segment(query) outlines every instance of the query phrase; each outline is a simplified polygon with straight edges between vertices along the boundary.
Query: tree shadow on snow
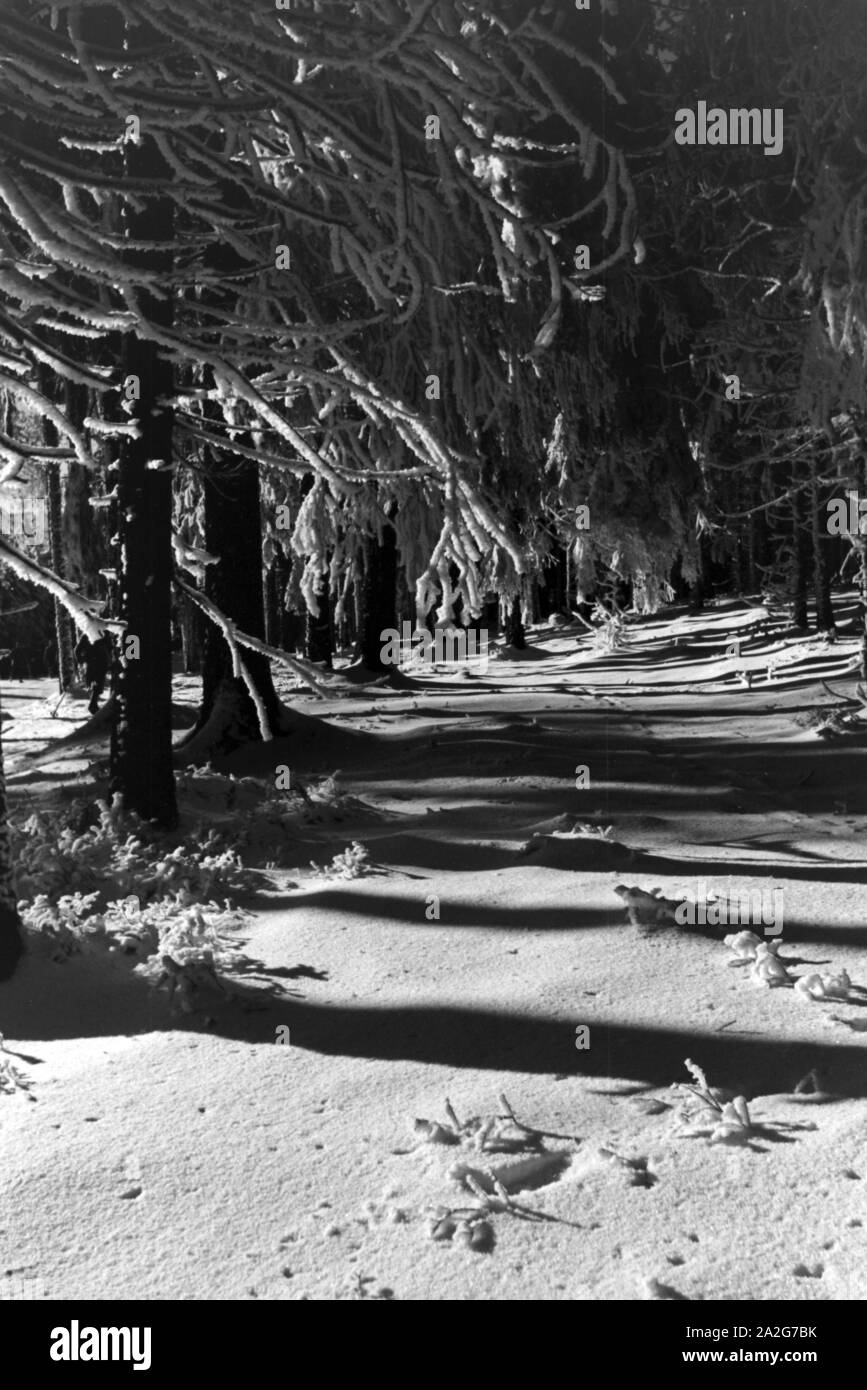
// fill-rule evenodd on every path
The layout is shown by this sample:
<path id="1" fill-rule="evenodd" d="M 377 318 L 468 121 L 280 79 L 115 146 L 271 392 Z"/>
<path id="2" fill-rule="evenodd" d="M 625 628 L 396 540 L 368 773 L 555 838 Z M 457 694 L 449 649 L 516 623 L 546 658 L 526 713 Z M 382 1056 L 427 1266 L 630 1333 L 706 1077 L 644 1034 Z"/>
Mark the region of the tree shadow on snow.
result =
<path id="1" fill-rule="evenodd" d="M 847 1097 L 867 1097 L 867 1071 L 864 1047 L 844 1041 L 800 1041 L 607 1021 L 590 1021 L 590 1049 L 575 1048 L 575 1026 L 588 1023 L 577 1006 L 573 1015 L 558 1017 L 528 1011 L 521 1013 L 448 1004 L 357 1005 L 352 1003 L 317 1003 L 302 991 L 284 989 L 268 978 L 279 973 L 253 961 L 249 974 L 261 975 L 261 986 L 237 976 L 226 978 L 227 993 L 209 994 L 193 1014 L 174 1012 L 165 995 L 131 973 L 128 964 L 94 953 L 70 958 L 62 964 L 30 960 L 0 991 L 4 1030 L 16 1047 L 27 1039 L 29 1060 L 40 1062 L 38 1041 L 107 1036 L 132 1036 L 159 1031 L 196 1032 L 248 1043 L 274 1045 L 288 1026 L 290 1045 L 302 1053 L 386 1061 L 404 1061 L 462 1069 L 582 1077 L 620 1078 L 651 1086 L 663 1086 L 682 1078 L 684 1058 L 692 1057 L 704 1068 L 714 1086 L 729 1086 L 748 1097 L 791 1091 L 807 1072 L 818 1068 L 824 1092 Z M 314 992 L 323 974 L 308 965 L 278 972 L 309 981 Z"/>

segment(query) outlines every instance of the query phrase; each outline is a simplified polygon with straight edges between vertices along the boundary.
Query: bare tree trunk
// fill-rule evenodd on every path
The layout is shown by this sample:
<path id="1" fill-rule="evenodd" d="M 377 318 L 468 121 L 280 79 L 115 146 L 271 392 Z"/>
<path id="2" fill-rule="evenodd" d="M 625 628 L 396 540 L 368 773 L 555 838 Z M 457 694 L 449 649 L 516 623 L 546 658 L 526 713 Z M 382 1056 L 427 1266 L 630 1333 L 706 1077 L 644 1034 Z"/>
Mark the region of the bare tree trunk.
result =
<path id="1" fill-rule="evenodd" d="M 121 436 L 117 474 L 118 585 L 120 618 L 127 624 L 115 673 L 115 715 L 111 744 L 111 791 L 122 795 L 125 805 L 145 819 L 171 829 L 178 820 L 172 746 L 171 579 L 172 472 L 148 466 L 154 460 L 172 461 L 173 417 L 165 402 L 173 393 L 173 371 L 155 343 L 133 330 L 123 336 L 121 359 L 124 388 L 134 405 L 140 437 Z M 123 228 L 130 241 L 144 243 L 166 242 L 173 233 L 173 202 L 169 198 L 143 195 L 137 206 L 124 209 Z M 141 143 L 126 143 L 125 160 L 128 176 L 147 187 L 174 177 L 142 122 Z M 129 264 L 157 275 L 172 271 L 171 253 L 160 249 L 128 251 Z M 172 299 L 158 300 L 146 289 L 138 291 L 142 314 L 155 325 L 171 326 L 173 315 Z M 145 25 L 127 28 L 129 52 L 154 40 Z M 133 638 L 140 644 L 136 656 Z"/>
<path id="2" fill-rule="evenodd" d="M 62 493 L 59 462 L 50 462 L 45 466 L 46 478 L 46 495 L 50 565 L 54 572 L 62 577 L 67 576 L 62 539 Z M 58 687 L 61 694 L 72 689 L 75 678 L 74 645 L 71 618 L 56 597 L 53 601 L 56 646 L 58 667 Z M 51 447 L 55 445 L 57 434 L 53 427 L 48 425 L 45 432 L 54 436 L 48 440 Z"/>
<path id="3" fill-rule="evenodd" d="M 2 747 L 2 719 L 0 719 L 0 981 L 11 978 L 24 951 L 22 927 L 17 908 L 12 873 L 11 848 L 7 812 Z"/>
<path id="4" fill-rule="evenodd" d="M 46 501 L 49 560 L 52 570 L 61 577 L 69 577 L 62 534 L 63 509 L 60 464 L 50 460 L 44 466 L 46 485 Z M 72 689 L 75 677 L 73 626 L 69 615 L 58 599 L 53 599 L 55 638 L 58 672 L 58 690 L 62 694 Z M 46 419 L 44 426 L 45 443 L 51 448 L 57 447 L 61 441 L 54 423 Z M 53 382 L 48 368 L 42 365 L 39 370 L 39 386 L 45 395 L 53 395 Z"/>
<path id="5" fill-rule="evenodd" d="M 813 562 L 814 572 L 814 588 L 816 604 L 816 624 L 819 631 L 833 630 L 835 625 L 830 589 L 830 579 L 826 545 L 827 535 L 824 525 L 827 514 L 823 506 L 817 479 L 816 457 L 812 454 L 810 463 L 811 477 L 810 500 L 812 519 Z"/>
<path id="6" fill-rule="evenodd" d="M 516 595 L 512 601 L 504 623 L 504 635 L 507 644 L 518 650 L 524 650 L 526 646 L 526 637 L 524 625 L 522 618 L 522 601 L 520 596 Z"/>
<path id="7" fill-rule="evenodd" d="M 309 661 L 323 663 L 326 669 L 332 669 L 333 655 L 333 638 L 330 614 L 330 601 L 327 592 L 322 592 L 319 597 L 320 614 L 317 616 L 307 611 L 305 621 L 304 655 Z"/>
<path id="8" fill-rule="evenodd" d="M 363 666 L 372 672 L 383 673 L 389 669 L 382 659 L 383 640 L 381 634 L 386 629 L 396 627 L 396 595 L 397 561 L 396 537 L 392 524 L 385 524 L 380 538 L 366 537 L 364 552 L 364 568 L 359 587 L 359 602 L 361 625 L 358 638 L 360 659 Z"/>
<path id="9" fill-rule="evenodd" d="M 201 672 L 203 639 L 201 610 L 183 594 L 178 597 L 177 620 L 181 636 L 182 664 L 186 674 L 196 674 Z"/>
<path id="10" fill-rule="evenodd" d="M 808 598 L 810 541 L 804 493 L 800 491 L 792 497 L 792 575 L 791 586 L 793 609 L 793 621 L 796 628 L 806 629 L 808 625 Z"/>
<path id="11" fill-rule="evenodd" d="M 859 606 L 861 623 L 860 660 L 860 674 L 862 681 L 867 682 L 867 536 L 861 534 L 859 523 L 858 534 L 852 538 L 852 544 L 858 555 L 859 561 L 859 569 L 856 578 L 859 590 Z M 867 488 L 867 454 L 859 459 L 855 485 L 855 489 L 859 496 L 864 496 Z"/>
<path id="12" fill-rule="evenodd" d="M 565 580 L 564 603 L 564 612 L 568 614 L 572 613 L 572 547 L 570 543 L 565 548 Z"/>
<path id="13" fill-rule="evenodd" d="M 261 576 L 261 521 L 258 465 L 252 461 L 220 458 L 209 452 L 204 473 L 205 549 L 219 561 L 206 569 L 205 594 L 240 630 L 252 637 L 264 639 L 264 609 Z M 227 754 L 242 743 L 262 738 L 256 709 L 244 680 L 233 676 L 231 653 L 222 631 L 208 620 L 204 633 L 202 701 L 196 725 L 188 742 L 201 749 L 207 742 L 208 753 Z M 260 653 L 244 648 L 242 660 L 262 700 L 271 733 L 279 727 L 282 709 L 273 684 L 269 659 Z"/>

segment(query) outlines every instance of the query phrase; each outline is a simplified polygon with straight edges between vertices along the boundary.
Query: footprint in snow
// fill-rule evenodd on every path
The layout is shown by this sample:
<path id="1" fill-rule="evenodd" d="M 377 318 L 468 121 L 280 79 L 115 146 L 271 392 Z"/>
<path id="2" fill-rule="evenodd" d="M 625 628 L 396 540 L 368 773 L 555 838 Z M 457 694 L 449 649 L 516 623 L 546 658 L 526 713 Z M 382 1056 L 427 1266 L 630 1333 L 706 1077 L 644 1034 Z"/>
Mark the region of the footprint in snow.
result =
<path id="1" fill-rule="evenodd" d="M 654 1278 L 647 1278 L 645 1282 L 646 1298 L 652 1300 L 681 1301 L 690 1301 L 689 1296 L 682 1293 L 671 1286 L 665 1284 Z"/>
<path id="2" fill-rule="evenodd" d="M 122 1188 L 117 1197 L 122 1200 L 136 1200 L 143 1194 L 143 1188 L 141 1180 L 141 1168 L 138 1158 L 133 1155 L 127 1155 L 120 1166 Z"/>

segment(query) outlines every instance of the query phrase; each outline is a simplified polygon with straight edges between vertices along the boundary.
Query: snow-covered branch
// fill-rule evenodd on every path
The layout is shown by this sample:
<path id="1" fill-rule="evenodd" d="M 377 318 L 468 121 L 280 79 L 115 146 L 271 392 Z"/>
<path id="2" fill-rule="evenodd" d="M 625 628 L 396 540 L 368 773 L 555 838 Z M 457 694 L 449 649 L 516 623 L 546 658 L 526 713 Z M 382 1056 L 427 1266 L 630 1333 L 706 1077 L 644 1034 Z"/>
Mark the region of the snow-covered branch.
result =
<path id="1" fill-rule="evenodd" d="M 58 600 L 70 615 L 77 629 L 92 640 L 96 640 L 109 631 L 121 632 L 126 627 L 124 623 L 103 617 L 97 612 L 94 602 L 82 595 L 70 584 L 22 552 L 4 537 L 0 535 L 0 562 L 6 565 L 21 578 L 37 585 L 47 591 Z"/>

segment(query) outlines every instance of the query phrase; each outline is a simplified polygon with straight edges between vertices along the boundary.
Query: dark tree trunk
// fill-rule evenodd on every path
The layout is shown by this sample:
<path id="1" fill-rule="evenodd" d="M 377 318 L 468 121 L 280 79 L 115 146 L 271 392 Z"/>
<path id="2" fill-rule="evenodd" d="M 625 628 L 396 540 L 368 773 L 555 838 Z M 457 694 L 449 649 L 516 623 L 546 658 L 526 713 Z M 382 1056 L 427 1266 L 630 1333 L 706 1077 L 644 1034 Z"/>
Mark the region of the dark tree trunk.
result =
<path id="1" fill-rule="evenodd" d="M 827 515 L 817 480 L 817 468 L 815 455 L 811 459 L 811 478 L 810 499 L 812 527 L 814 588 L 816 606 L 816 625 L 818 631 L 834 630 L 835 624 L 830 589 L 830 567 L 828 562 L 827 543 L 828 538 L 825 523 Z"/>
<path id="2" fill-rule="evenodd" d="M 109 564 L 108 542 L 110 533 L 107 526 L 109 509 L 91 507 L 93 472 L 75 460 L 68 460 L 64 466 L 64 502 L 62 524 L 62 541 L 66 578 L 89 595 L 95 596 L 98 591 L 98 572 Z M 88 390 L 79 384 L 66 382 L 65 388 L 67 418 L 80 430 L 93 405 L 93 414 L 98 413 L 98 403 L 91 402 Z"/>
<path id="3" fill-rule="evenodd" d="M 193 601 L 182 594 L 178 598 L 177 621 L 181 639 L 182 666 L 186 674 L 200 674 L 202 669 L 203 617 L 201 611 Z"/>
<path id="4" fill-rule="evenodd" d="M 332 669 L 333 657 L 333 638 L 330 611 L 330 603 L 328 594 L 324 592 L 319 595 L 320 614 L 317 616 L 307 611 L 305 621 L 304 655 L 309 661 L 321 663 L 328 669 Z"/>
<path id="5" fill-rule="evenodd" d="M 504 622 L 504 635 L 507 644 L 518 650 L 526 649 L 526 637 L 524 625 L 522 619 L 522 604 L 520 596 L 515 596 Z"/>
<path id="6" fill-rule="evenodd" d="M 273 558 L 266 570 L 263 581 L 263 592 L 265 641 L 271 646 L 281 646 L 281 628 L 279 606 L 279 580 L 277 575 L 275 562 Z"/>
<path id="7" fill-rule="evenodd" d="M 395 529 L 389 524 L 384 524 L 381 537 L 366 537 L 364 551 L 364 570 L 359 584 L 360 630 L 358 639 L 359 655 L 362 665 L 371 671 L 383 673 L 389 669 L 382 659 L 383 640 L 382 631 L 397 626 L 396 605 L 397 558 Z"/>
<path id="8" fill-rule="evenodd" d="M 12 873 L 11 850 L 6 801 L 2 746 L 2 719 L 0 719 L 0 980 L 8 980 L 12 975 L 24 950 L 22 928 L 17 909 Z"/>
<path id="9" fill-rule="evenodd" d="M 60 464 L 57 460 L 45 463 L 47 530 L 50 568 L 63 579 L 69 577 L 63 541 L 63 506 Z M 53 598 L 55 640 L 58 674 L 58 687 L 61 694 L 71 690 L 75 680 L 73 624 L 69 615 L 58 599 Z M 47 367 L 41 366 L 39 372 L 39 385 L 43 393 L 49 397 L 54 394 L 52 377 Z M 53 422 L 47 419 L 44 424 L 45 442 L 49 448 L 56 448 L 60 442 L 58 432 Z"/>
<path id="10" fill-rule="evenodd" d="M 172 460 L 173 412 L 164 404 L 173 391 L 173 372 L 156 345 L 134 331 L 124 335 L 121 354 L 122 381 L 137 380 L 139 393 L 133 416 L 139 422 L 139 438 L 122 437 L 117 472 L 118 585 L 120 618 L 127 624 L 115 670 L 115 715 L 111 744 L 111 787 L 136 814 L 171 829 L 178 819 L 172 757 L 171 579 L 172 472 L 148 467 L 149 460 Z M 124 210 L 123 227 L 128 239 L 146 243 L 167 240 L 172 234 L 172 200 L 144 195 L 139 207 Z M 125 145 L 125 163 L 128 176 L 136 181 L 169 180 L 173 177 L 143 124 L 141 143 Z M 171 272 L 171 254 L 157 249 L 127 252 L 130 265 L 158 274 Z M 142 288 L 138 297 L 142 313 L 152 322 L 163 327 L 172 325 L 172 300 L 159 300 Z M 130 50 L 152 38 L 141 25 L 127 30 Z M 127 655 L 132 637 L 140 641 L 139 659 Z"/>
<path id="11" fill-rule="evenodd" d="M 756 592 L 762 589 L 764 581 L 764 569 L 767 564 L 769 551 L 767 519 L 765 510 L 753 513 L 749 520 L 748 579 L 750 592 Z"/>
<path id="12" fill-rule="evenodd" d="M 859 556 L 860 566 L 857 578 L 859 586 L 861 627 L 860 666 L 861 681 L 867 681 L 867 537 L 861 535 L 859 526 L 859 533 L 854 542 Z M 858 462 L 858 473 L 856 489 L 863 497 L 867 491 L 867 456 L 862 456 Z"/>
<path id="13" fill-rule="evenodd" d="M 265 577 L 264 592 L 266 641 L 270 645 L 283 650 L 293 650 L 296 637 L 297 622 L 293 623 L 287 610 L 285 598 L 291 570 L 291 561 L 278 550 L 275 554 Z"/>
<path id="14" fill-rule="evenodd" d="M 59 463 L 51 462 L 46 465 L 46 494 L 50 566 L 55 573 L 62 577 L 67 577 L 62 536 L 62 492 Z M 74 644 L 71 618 L 63 606 L 56 597 L 53 601 L 54 607 L 54 619 L 58 672 L 58 688 L 62 694 L 72 689 L 75 679 Z M 46 427 L 50 447 L 54 446 L 57 436 L 56 430 L 49 423 Z"/>
<path id="15" fill-rule="evenodd" d="M 797 491 L 792 500 L 792 572 L 791 587 L 793 610 L 793 622 L 796 628 L 804 629 L 808 628 L 808 597 L 810 554 L 811 546 L 806 511 L 805 494 Z"/>
<path id="16" fill-rule="evenodd" d="M 204 474 L 204 548 L 220 561 L 206 570 L 205 594 L 240 632 L 264 640 L 264 611 L 261 572 L 261 522 L 258 466 L 255 462 L 224 458 L 208 453 Z M 208 753 L 225 754 L 245 742 L 261 739 L 258 713 L 243 678 L 233 677 L 231 653 L 222 631 L 206 617 L 203 646 L 202 699 L 198 720 L 188 742 L 198 748 L 207 745 Z M 248 648 L 241 648 L 241 658 L 262 701 L 271 733 L 279 728 L 282 709 L 273 684 L 269 658 Z"/>

